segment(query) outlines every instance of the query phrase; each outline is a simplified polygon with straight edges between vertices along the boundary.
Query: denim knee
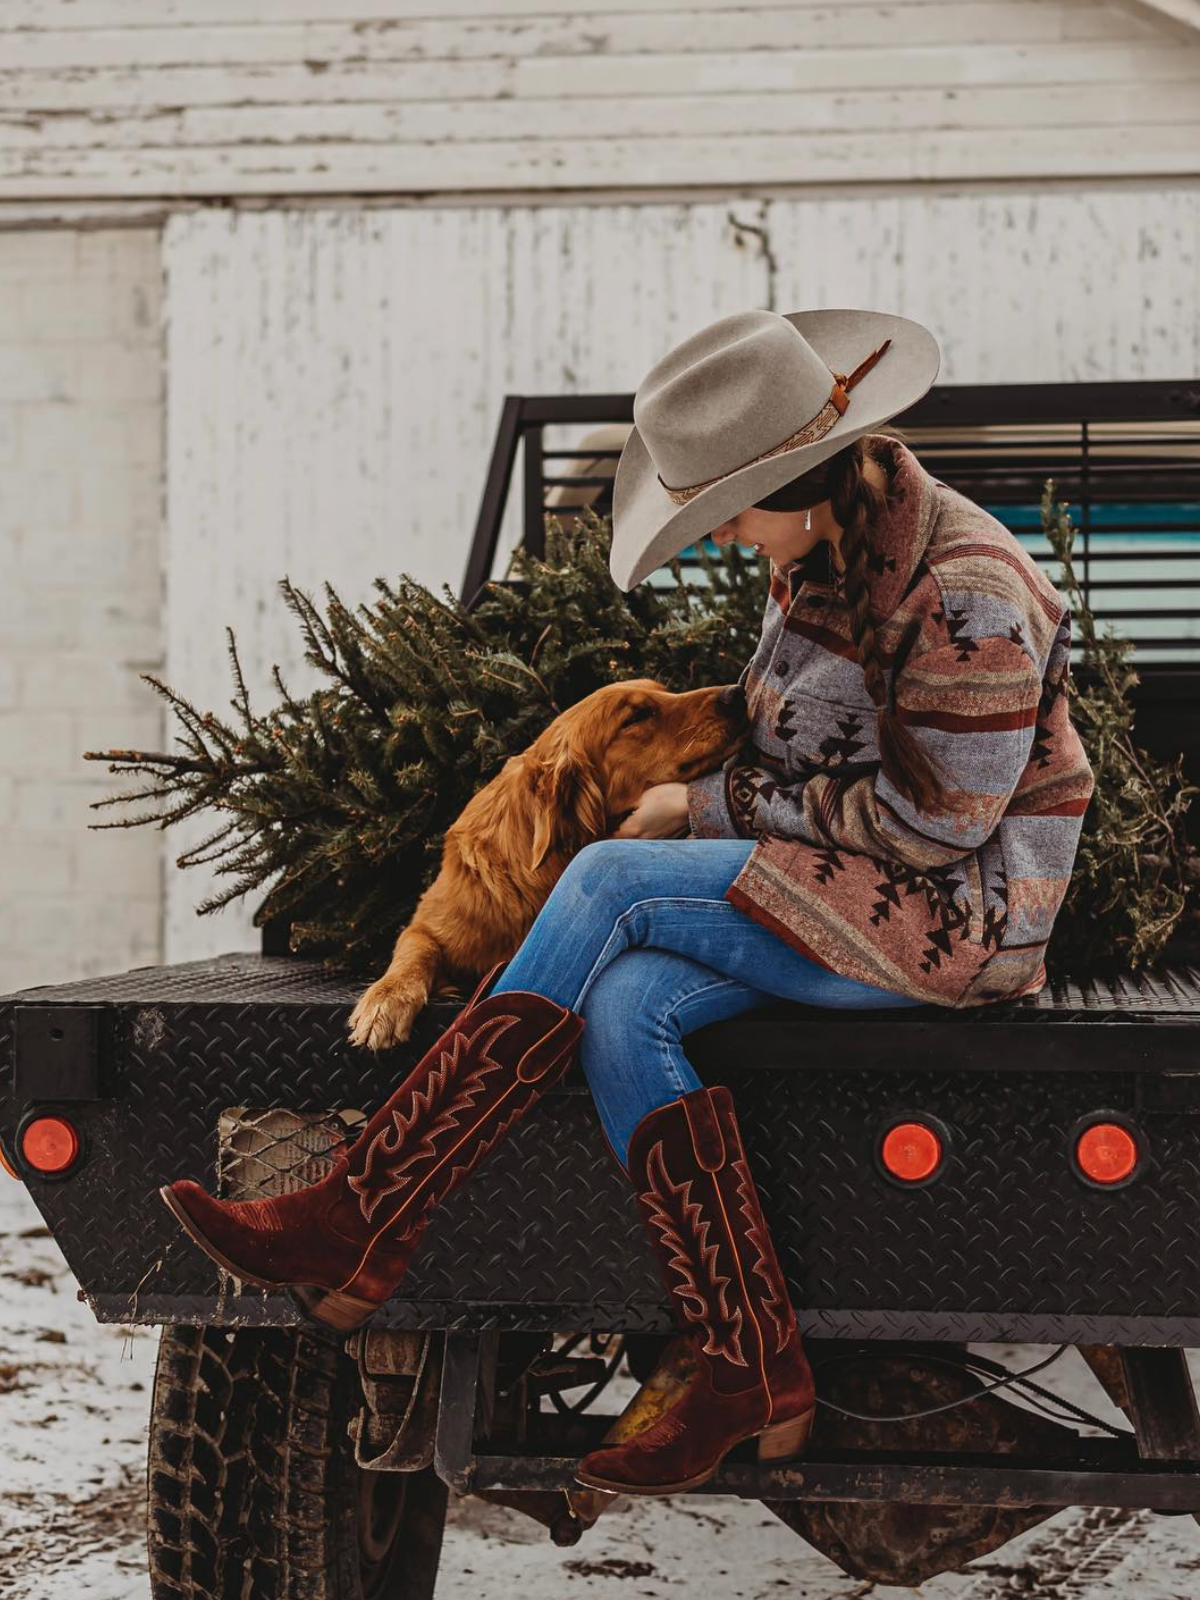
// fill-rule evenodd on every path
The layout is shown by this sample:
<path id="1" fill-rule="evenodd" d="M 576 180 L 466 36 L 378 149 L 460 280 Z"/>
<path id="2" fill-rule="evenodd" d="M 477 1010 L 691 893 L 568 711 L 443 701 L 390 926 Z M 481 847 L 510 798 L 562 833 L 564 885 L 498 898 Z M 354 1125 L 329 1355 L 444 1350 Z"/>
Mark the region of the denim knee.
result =
<path id="1" fill-rule="evenodd" d="M 599 852 L 601 846 L 611 843 L 623 844 L 627 841 L 600 840 L 586 845 L 571 858 L 552 886 L 538 914 L 543 923 L 563 915 L 570 917 L 575 909 L 594 902 L 601 884 L 608 873 L 603 856 L 592 855 L 591 852 Z"/>
<path id="2" fill-rule="evenodd" d="M 643 841 L 623 839 L 604 838 L 587 843 L 571 857 L 554 887 L 555 894 L 563 886 L 585 899 L 592 899 L 602 890 L 615 873 L 621 880 L 627 880 L 638 863 L 637 853 Z"/>
<path id="3" fill-rule="evenodd" d="M 692 893 L 697 862 L 684 840 L 632 839 L 603 838 L 586 844 L 571 858 L 555 886 L 555 892 L 564 884 L 585 903 L 606 897 L 619 904 L 617 910 L 626 909 L 642 899 Z"/>

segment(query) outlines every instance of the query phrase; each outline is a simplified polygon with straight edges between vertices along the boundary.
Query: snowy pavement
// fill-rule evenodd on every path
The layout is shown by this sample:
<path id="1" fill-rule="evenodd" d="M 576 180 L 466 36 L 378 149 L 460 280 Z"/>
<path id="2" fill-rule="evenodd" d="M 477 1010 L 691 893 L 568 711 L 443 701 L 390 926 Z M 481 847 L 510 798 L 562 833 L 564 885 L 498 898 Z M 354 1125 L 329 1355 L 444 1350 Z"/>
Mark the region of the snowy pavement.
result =
<path id="1" fill-rule="evenodd" d="M 667 1600 L 697 1592 L 709 1600 L 775 1600 L 789 1593 L 807 1600 L 888 1600 L 917 1593 L 929 1600 L 1193 1600 L 1200 1592 L 1200 1526 L 1189 1517 L 1164 1517 L 1148 1512 L 1068 1511 L 1031 1530 L 963 1573 L 929 1581 L 919 1591 L 852 1581 L 760 1506 L 727 1498 L 680 1497 L 662 1501 L 623 1500 L 572 1550 L 553 1547 L 539 1527 L 514 1513 L 470 1499 L 452 1501 L 437 1600 L 563 1600 L 563 1596 Z M 5 1600 L 150 1600 L 143 1545 L 143 1496 L 146 1429 L 158 1330 L 98 1325 L 76 1297 L 74 1281 L 23 1187 L 0 1174 L 0 1442 L 0 1595 Z M 1072 1350 L 1044 1378 L 1047 1386 L 1111 1421 L 1122 1422 Z M 1049 1351 L 1041 1347 L 987 1346 L 978 1348 L 1009 1365 L 1026 1366 Z"/>

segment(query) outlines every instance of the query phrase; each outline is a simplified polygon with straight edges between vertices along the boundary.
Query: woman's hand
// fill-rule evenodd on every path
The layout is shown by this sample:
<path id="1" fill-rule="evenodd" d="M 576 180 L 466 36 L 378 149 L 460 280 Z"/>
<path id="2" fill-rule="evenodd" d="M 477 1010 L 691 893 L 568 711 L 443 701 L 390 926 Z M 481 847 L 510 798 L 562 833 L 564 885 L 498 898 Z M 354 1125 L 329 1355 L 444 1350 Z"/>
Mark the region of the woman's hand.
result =
<path id="1" fill-rule="evenodd" d="M 615 838 L 664 838 L 676 836 L 688 828 L 687 784 L 682 782 L 666 782 L 650 786 L 644 791 L 637 805 L 624 819 L 611 836 Z"/>

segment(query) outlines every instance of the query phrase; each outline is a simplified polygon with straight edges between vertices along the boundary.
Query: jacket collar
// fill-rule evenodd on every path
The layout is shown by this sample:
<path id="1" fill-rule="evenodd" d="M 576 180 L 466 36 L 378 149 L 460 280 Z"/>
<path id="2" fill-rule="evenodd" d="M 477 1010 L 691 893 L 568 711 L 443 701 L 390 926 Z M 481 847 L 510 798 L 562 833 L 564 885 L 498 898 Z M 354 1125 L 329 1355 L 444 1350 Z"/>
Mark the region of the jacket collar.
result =
<path id="1" fill-rule="evenodd" d="M 870 608 L 877 622 L 884 620 L 894 612 L 908 590 L 929 545 L 941 506 L 940 491 L 947 487 L 927 471 L 910 448 L 901 441 L 885 435 L 865 437 L 872 450 L 889 453 L 892 464 L 891 484 L 883 511 L 871 528 L 872 555 L 868 560 Z M 831 583 L 830 547 L 822 541 L 808 556 L 773 567 L 788 584 L 793 598 L 801 585 L 837 589 L 836 581 Z"/>
<path id="2" fill-rule="evenodd" d="M 929 473 L 909 447 L 899 440 L 880 435 L 874 442 L 889 451 L 893 464 L 892 484 L 884 510 L 871 529 L 872 556 L 868 559 L 870 607 L 878 621 L 890 617 L 906 594 L 929 545 L 941 507 L 941 490 L 947 487 Z"/>

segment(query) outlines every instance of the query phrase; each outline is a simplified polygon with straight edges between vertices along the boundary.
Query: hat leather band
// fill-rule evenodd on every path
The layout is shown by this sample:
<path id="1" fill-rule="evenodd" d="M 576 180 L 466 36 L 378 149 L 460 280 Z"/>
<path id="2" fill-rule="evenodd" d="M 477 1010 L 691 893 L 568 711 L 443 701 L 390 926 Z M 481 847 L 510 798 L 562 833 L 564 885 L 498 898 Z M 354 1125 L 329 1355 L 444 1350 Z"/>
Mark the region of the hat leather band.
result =
<path id="1" fill-rule="evenodd" d="M 698 493 L 748 466 L 781 453 L 818 440 L 828 433 L 848 407 L 848 393 L 882 356 L 892 341 L 889 337 L 849 375 L 833 372 L 834 383 L 829 399 L 817 414 L 793 434 L 740 466 L 700 483 L 687 487 L 673 488 L 665 484 L 660 475 L 656 475 L 661 486 L 675 504 L 685 504 Z"/>

